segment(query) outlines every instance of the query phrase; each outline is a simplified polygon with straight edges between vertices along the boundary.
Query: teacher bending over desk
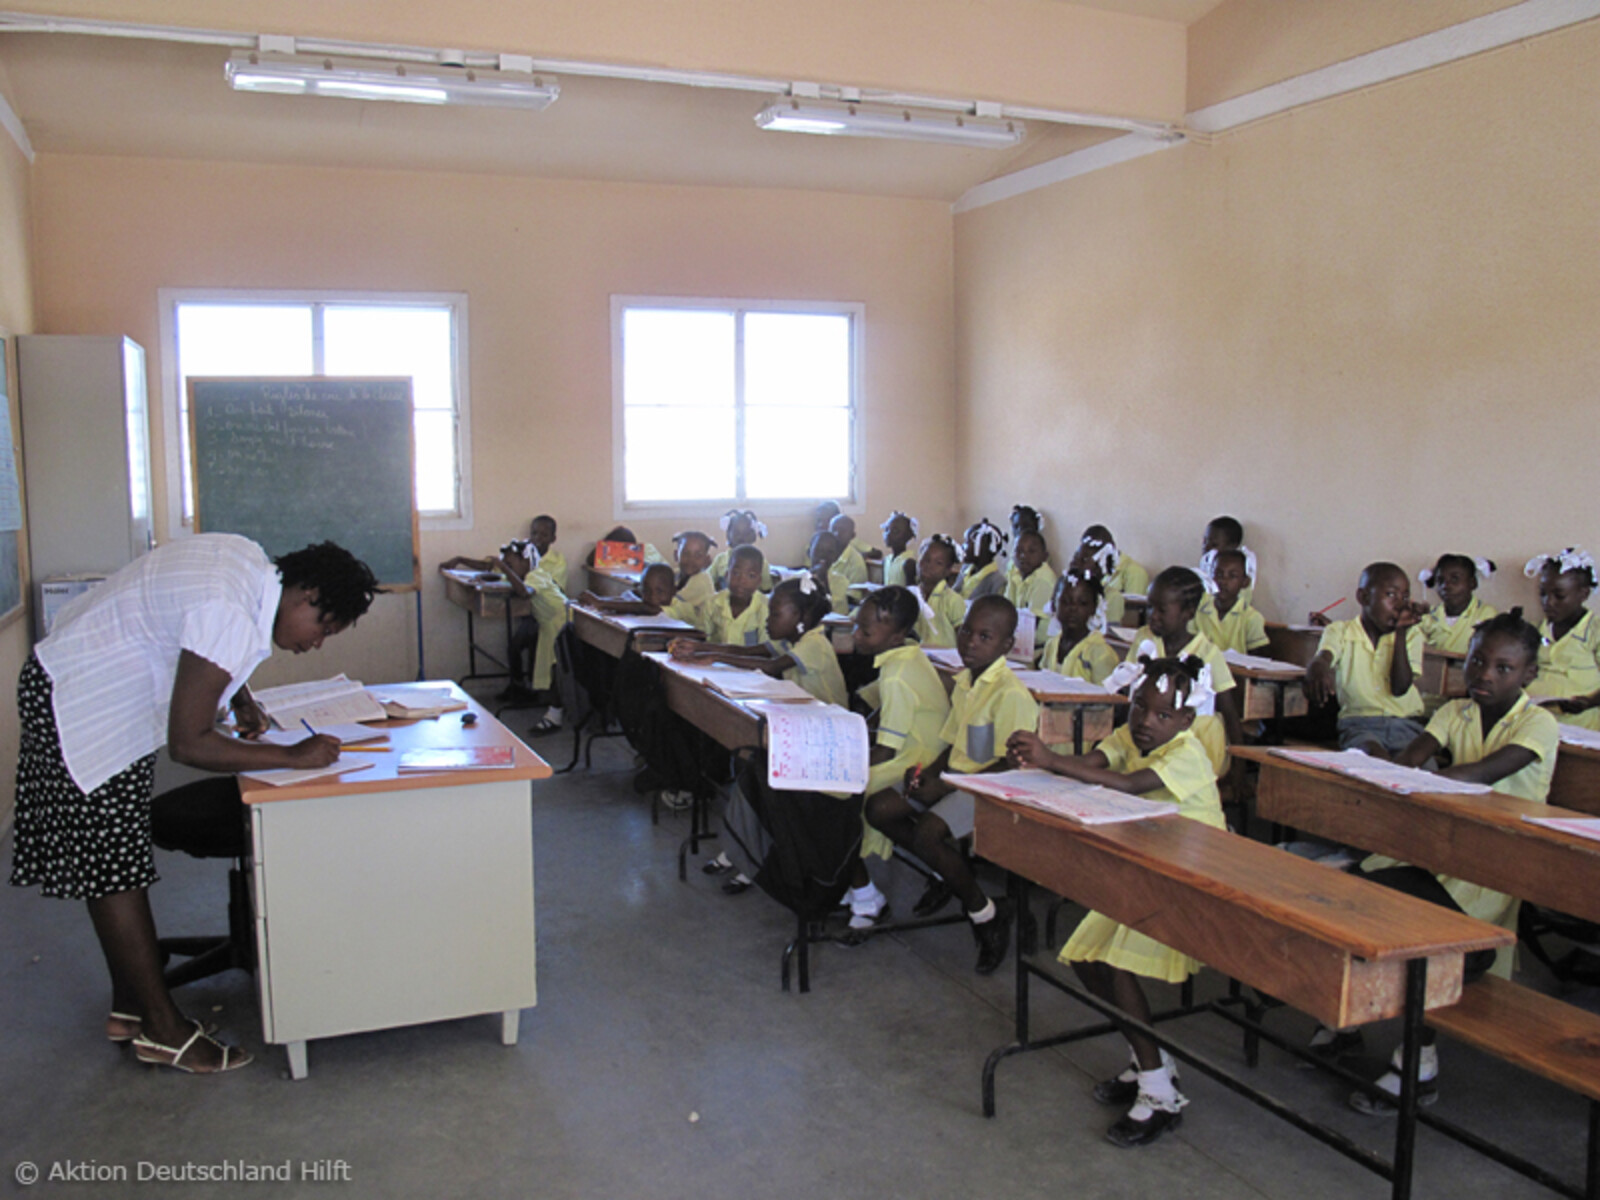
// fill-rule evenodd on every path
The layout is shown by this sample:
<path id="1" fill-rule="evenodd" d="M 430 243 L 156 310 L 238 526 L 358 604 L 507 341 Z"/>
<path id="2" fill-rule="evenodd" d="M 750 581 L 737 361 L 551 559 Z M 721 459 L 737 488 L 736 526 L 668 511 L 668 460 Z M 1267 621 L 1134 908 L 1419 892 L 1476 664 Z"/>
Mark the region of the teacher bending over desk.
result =
<path id="1" fill-rule="evenodd" d="M 166 986 L 147 889 L 156 879 L 150 831 L 155 752 L 165 743 L 176 762 L 214 772 L 329 765 L 340 752 L 336 738 L 314 735 L 286 748 L 228 736 L 216 728 L 216 714 L 227 700 L 246 739 L 267 725 L 244 684 L 275 646 L 299 653 L 317 648 L 368 610 L 378 583 L 368 567 L 342 548 L 327 542 L 271 560 L 256 543 L 236 535 L 207 533 L 156 548 L 67 606 L 22 669 L 18 687 L 21 739 L 17 771 L 13 886 L 40 886 L 45 896 L 85 900 L 111 976 L 112 1006 L 106 1033 L 113 1042 L 131 1042 L 138 1060 L 203 1074 L 244 1067 L 252 1056 L 222 1043 L 178 1010 Z"/>

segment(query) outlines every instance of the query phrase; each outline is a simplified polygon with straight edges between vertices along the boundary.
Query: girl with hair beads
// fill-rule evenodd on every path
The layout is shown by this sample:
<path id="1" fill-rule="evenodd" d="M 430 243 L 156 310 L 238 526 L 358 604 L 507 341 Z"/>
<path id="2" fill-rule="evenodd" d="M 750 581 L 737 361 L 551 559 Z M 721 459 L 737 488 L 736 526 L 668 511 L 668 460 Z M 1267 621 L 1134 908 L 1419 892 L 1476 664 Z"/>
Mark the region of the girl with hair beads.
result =
<path id="1" fill-rule="evenodd" d="M 1206 752 L 1191 729 L 1207 699 L 1206 666 L 1197 656 L 1179 658 L 1140 658 L 1140 674 L 1133 683 L 1129 721 L 1082 759 L 1054 753 L 1033 732 L 1019 731 L 1008 740 L 1009 758 L 1018 766 L 1042 768 L 1067 777 L 1126 793 L 1175 803 L 1181 816 L 1226 829 L 1214 773 Z M 1134 1019 L 1148 1025 L 1152 1015 L 1139 976 L 1181 984 L 1200 969 L 1201 963 L 1097 912 L 1088 913 L 1059 954 L 1094 995 L 1113 1004 Z M 1108 1129 L 1107 1139 L 1122 1148 L 1146 1145 L 1180 1124 L 1187 1100 L 1177 1088 L 1177 1072 L 1171 1058 L 1148 1038 L 1124 1028 L 1133 1058 L 1127 1070 L 1095 1087 L 1094 1096 L 1101 1104 L 1130 1106 L 1125 1115 Z"/>
<path id="2" fill-rule="evenodd" d="M 1045 524 L 1043 515 L 1035 508 L 1028 505 L 1018 504 L 1013 507 L 1010 516 L 1011 544 L 1014 548 L 1020 547 L 1021 538 L 1026 534 L 1042 534 Z M 1012 561 L 1006 570 L 1006 595 L 1015 601 L 1011 594 L 1013 587 L 1021 577 L 1014 550 Z"/>
<path id="3" fill-rule="evenodd" d="M 915 596 L 919 601 L 920 614 L 916 628 L 916 635 L 923 648 L 953 648 L 956 643 L 956 629 L 964 619 L 966 606 L 962 596 L 948 583 L 948 577 L 959 556 L 953 540 L 935 532 L 923 545 L 917 566 L 918 584 Z"/>
<path id="4" fill-rule="evenodd" d="M 1118 666 L 1118 655 L 1103 637 L 1105 603 L 1100 582 L 1095 575 L 1078 570 L 1070 569 L 1059 578 L 1054 597 L 1054 618 L 1039 661 L 1039 667 L 1066 676 L 1102 684 Z"/>
<path id="5" fill-rule="evenodd" d="M 862 602 L 856 613 L 855 653 L 870 657 L 879 677 L 859 690 L 858 697 L 870 712 L 869 720 L 874 736 L 866 799 L 885 791 L 899 793 L 909 772 L 930 765 L 945 746 L 939 735 L 949 714 L 950 702 L 933 664 L 910 636 L 921 614 L 917 600 L 907 588 L 892 585 L 876 590 Z M 864 833 L 860 860 L 855 869 L 846 901 L 851 909 L 850 928 L 868 929 L 887 914 L 888 900 L 871 881 L 864 862 L 868 857 L 891 858 L 895 846 L 891 839 L 864 819 Z"/>
<path id="6" fill-rule="evenodd" d="M 913 587 L 917 582 L 916 556 L 910 549 L 918 532 L 918 521 L 899 510 L 894 510 L 881 526 L 886 546 L 890 552 L 884 563 L 883 581 L 886 586 L 896 586 Z"/>
<path id="7" fill-rule="evenodd" d="M 1146 623 L 1134 636 L 1133 645 L 1118 672 L 1137 677 L 1136 665 L 1144 655 L 1177 658 L 1198 657 L 1209 670 L 1208 686 L 1196 712 L 1192 729 L 1210 757 L 1217 774 L 1221 776 L 1228 764 L 1227 746 L 1243 740 L 1234 681 L 1221 650 L 1202 633 L 1190 633 L 1204 589 L 1198 574 L 1186 567 L 1172 566 L 1161 572 L 1150 586 Z"/>
<path id="8" fill-rule="evenodd" d="M 1015 540 L 1011 566 L 1007 570 L 1004 594 L 1020 611 L 1025 610 L 1033 614 L 1038 629 L 1042 630 L 1048 622 L 1052 598 L 1056 590 L 1057 576 L 1048 561 L 1048 547 L 1042 533 L 1035 531 L 1023 531 Z"/>
<path id="9" fill-rule="evenodd" d="M 1442 603 L 1422 613 L 1417 628 L 1431 648 L 1455 653 L 1465 653 L 1478 626 L 1497 614 L 1497 610 L 1477 599 L 1474 592 L 1479 583 L 1493 576 L 1497 566 L 1490 560 L 1453 553 L 1441 554 L 1434 567 L 1418 571 L 1418 580 L 1424 588 L 1433 588 Z"/>
<path id="10" fill-rule="evenodd" d="M 733 552 L 741 546 L 751 546 L 768 535 L 768 529 L 757 517 L 753 510 L 731 509 L 721 517 L 719 523 L 726 540 L 726 548 L 714 558 L 710 569 L 713 583 L 717 589 L 724 589 L 730 569 Z M 758 585 L 760 593 L 770 593 L 775 583 L 764 558 Z"/>
<path id="11" fill-rule="evenodd" d="M 1543 643 L 1539 654 L 1538 677 L 1526 688 L 1537 704 L 1554 707 L 1559 722 L 1600 730 L 1600 636 L 1600 625 L 1585 606 L 1597 579 L 1594 559 L 1579 547 L 1569 547 L 1562 551 L 1533 558 L 1526 564 L 1525 574 L 1538 580 L 1540 605 L 1546 619 L 1539 630 Z"/>
<path id="12" fill-rule="evenodd" d="M 1124 595 L 1129 592 L 1144 593 L 1149 585 L 1148 571 L 1141 564 L 1121 554 L 1109 529 L 1105 525 L 1094 524 L 1085 529 L 1078 549 L 1071 565 L 1083 567 L 1093 566 L 1100 574 L 1107 606 L 1106 618 L 1110 625 L 1121 624 L 1125 609 Z"/>
<path id="13" fill-rule="evenodd" d="M 848 706 L 848 696 L 835 651 L 821 623 L 830 610 L 829 594 L 811 573 L 787 579 L 776 587 L 769 601 L 767 623 L 768 642 L 758 646 L 709 645 L 676 638 L 668 647 L 671 657 L 682 661 L 715 662 L 757 670 L 795 682 L 819 700 L 842 707 Z M 754 880 L 739 872 L 721 887 L 729 895 L 741 894 L 752 886 Z M 724 851 L 701 867 L 706 874 L 719 874 L 735 867 Z"/>
<path id="14" fill-rule="evenodd" d="M 969 602 L 988 595 L 1001 595 L 1004 591 L 1004 578 L 1000 573 L 996 559 L 1006 546 L 1006 535 L 986 517 L 968 528 L 964 536 L 962 559 L 963 565 L 956 586 L 962 597 Z"/>

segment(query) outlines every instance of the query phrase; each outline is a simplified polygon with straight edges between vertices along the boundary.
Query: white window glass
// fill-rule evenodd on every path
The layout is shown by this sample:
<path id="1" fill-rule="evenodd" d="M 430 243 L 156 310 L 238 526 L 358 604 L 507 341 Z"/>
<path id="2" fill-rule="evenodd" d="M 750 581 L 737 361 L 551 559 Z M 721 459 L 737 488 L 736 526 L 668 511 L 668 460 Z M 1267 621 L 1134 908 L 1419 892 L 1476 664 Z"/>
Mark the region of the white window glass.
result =
<path id="1" fill-rule="evenodd" d="M 179 300 L 173 307 L 178 368 L 180 429 L 188 430 L 187 379 L 192 376 L 352 376 L 407 377 L 412 380 L 416 453 L 416 497 L 419 514 L 437 517 L 466 516 L 463 482 L 466 478 L 458 321 L 465 315 L 454 302 L 366 303 L 321 297 L 302 300 L 268 301 Z M 184 523 L 192 522 L 188 437 L 181 438 Z"/>
<path id="2" fill-rule="evenodd" d="M 703 501 L 848 499 L 854 495 L 855 386 L 859 307 L 842 305 L 829 311 L 789 311 L 777 304 L 710 308 L 702 304 L 645 302 L 620 305 L 619 323 L 624 505 Z"/>

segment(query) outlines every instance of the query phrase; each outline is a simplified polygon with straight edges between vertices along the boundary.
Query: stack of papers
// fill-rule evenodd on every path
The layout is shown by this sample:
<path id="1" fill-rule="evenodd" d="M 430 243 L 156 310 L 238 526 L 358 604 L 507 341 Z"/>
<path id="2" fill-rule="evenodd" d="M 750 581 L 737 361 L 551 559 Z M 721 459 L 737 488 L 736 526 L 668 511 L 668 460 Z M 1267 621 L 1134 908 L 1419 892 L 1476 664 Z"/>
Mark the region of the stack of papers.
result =
<path id="1" fill-rule="evenodd" d="M 1231 649 L 1224 651 L 1224 658 L 1231 667 L 1238 667 L 1250 671 L 1263 673 L 1280 674 L 1298 677 L 1305 675 L 1306 668 L 1284 661 L 1242 653 Z"/>
<path id="2" fill-rule="evenodd" d="M 1588 839 L 1600 841 L 1600 818 L 1546 818 L 1525 815 L 1523 819 L 1529 823 Z"/>
<path id="3" fill-rule="evenodd" d="M 303 769 L 289 768 L 242 772 L 243 777 L 277 786 L 287 786 L 327 776 L 367 769 L 375 765 L 371 760 L 359 761 L 341 758 L 329 766 Z"/>
<path id="4" fill-rule="evenodd" d="M 1107 701 L 1111 695 L 1103 685 L 1074 677 L 1065 676 L 1050 670 L 1014 669 L 1014 673 L 1019 681 L 1038 699 L 1062 697 L 1087 697 Z"/>
<path id="5" fill-rule="evenodd" d="M 937 668 L 952 672 L 958 672 L 965 669 L 958 650 L 954 648 L 924 648 L 924 653 Z"/>
<path id="6" fill-rule="evenodd" d="M 1358 750 L 1336 751 L 1309 751 L 1275 747 L 1270 753 L 1296 762 L 1346 775 L 1403 794 L 1484 794 L 1493 790 L 1488 785 L 1455 780 L 1417 768 L 1404 767 L 1372 757 Z"/>
<path id="7" fill-rule="evenodd" d="M 1172 802 L 1148 799 L 1068 779 L 1042 770 L 1017 770 L 990 774 L 964 775 L 946 772 L 943 779 L 960 789 L 1020 804 L 1088 825 L 1108 824 L 1178 814 L 1177 805 Z"/>
<path id="8" fill-rule="evenodd" d="M 373 689 L 371 695 L 382 708 L 384 716 L 396 719 L 419 719 L 436 717 L 444 713 L 466 709 L 466 702 L 456 698 L 450 688 L 422 688 L 408 685 L 391 689 Z"/>
<path id="9" fill-rule="evenodd" d="M 300 729 L 302 720 L 316 727 L 385 719 L 388 715 L 360 683 L 341 674 L 330 679 L 271 688 L 253 693 L 254 698 L 265 714 L 284 730 Z"/>
<path id="10" fill-rule="evenodd" d="M 1570 745 L 1589 749 L 1600 750 L 1600 731 L 1591 730 L 1580 726 L 1562 723 L 1559 727 L 1559 737 L 1562 744 Z"/>

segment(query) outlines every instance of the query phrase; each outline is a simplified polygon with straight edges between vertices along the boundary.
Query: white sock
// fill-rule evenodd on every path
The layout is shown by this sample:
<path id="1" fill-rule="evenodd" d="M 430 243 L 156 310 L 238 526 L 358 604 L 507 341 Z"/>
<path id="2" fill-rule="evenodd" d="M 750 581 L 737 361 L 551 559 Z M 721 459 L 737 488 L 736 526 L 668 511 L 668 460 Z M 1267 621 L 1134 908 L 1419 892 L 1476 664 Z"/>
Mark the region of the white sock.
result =
<path id="1" fill-rule="evenodd" d="M 713 865 L 724 867 L 730 867 L 733 865 L 725 852 L 720 852 L 713 861 Z"/>
<path id="2" fill-rule="evenodd" d="M 1139 1086 L 1139 1098 L 1127 1114 L 1130 1119 L 1141 1122 L 1149 1120 L 1157 1109 L 1170 1112 L 1177 1112 L 1187 1105 L 1187 1098 L 1178 1092 L 1166 1064 L 1149 1071 L 1139 1070 L 1136 1075 Z"/>
<path id="3" fill-rule="evenodd" d="M 556 706 L 552 706 L 547 708 L 543 719 L 547 720 L 555 724 L 561 724 L 564 716 L 562 709 Z"/>
<path id="4" fill-rule="evenodd" d="M 1436 1044 L 1421 1046 L 1418 1074 L 1418 1082 L 1430 1082 L 1436 1079 L 1439 1073 L 1438 1049 Z M 1391 1056 L 1390 1067 L 1398 1075 L 1402 1068 L 1403 1056 L 1403 1047 L 1397 1046 Z"/>
<path id="5" fill-rule="evenodd" d="M 734 875 L 732 882 L 743 884 L 751 884 L 753 881 L 741 872 Z"/>
<path id="6" fill-rule="evenodd" d="M 966 913 L 974 925 L 982 925 L 994 920 L 997 915 L 997 907 L 992 899 L 988 899 L 982 909 Z"/>

